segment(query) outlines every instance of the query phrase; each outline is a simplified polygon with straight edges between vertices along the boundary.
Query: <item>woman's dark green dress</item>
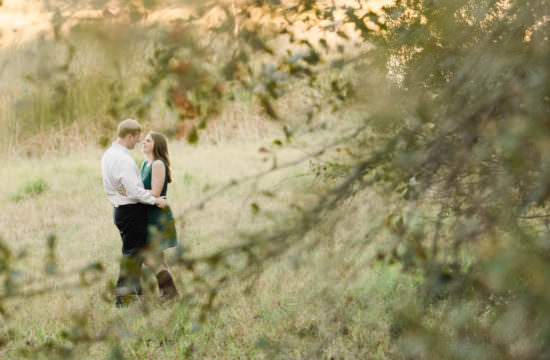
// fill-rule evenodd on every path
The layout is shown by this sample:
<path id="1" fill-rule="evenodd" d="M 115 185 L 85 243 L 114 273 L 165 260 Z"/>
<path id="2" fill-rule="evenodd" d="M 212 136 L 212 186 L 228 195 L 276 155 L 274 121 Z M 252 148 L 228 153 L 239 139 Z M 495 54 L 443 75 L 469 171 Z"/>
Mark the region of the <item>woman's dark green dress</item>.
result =
<path id="1" fill-rule="evenodd" d="M 147 206 L 148 214 L 148 235 L 147 240 L 149 245 L 158 244 L 158 250 L 164 250 L 168 248 L 175 247 L 177 244 L 177 236 L 174 217 L 169 207 L 162 208 L 152 205 Z M 141 176 L 143 183 L 145 189 L 149 190 L 153 187 L 151 186 L 152 172 L 152 166 L 149 162 L 145 161 L 142 166 L 141 171 Z M 165 180 L 160 196 L 166 196 L 168 183 Z M 168 170 L 165 165 L 166 179 Z"/>

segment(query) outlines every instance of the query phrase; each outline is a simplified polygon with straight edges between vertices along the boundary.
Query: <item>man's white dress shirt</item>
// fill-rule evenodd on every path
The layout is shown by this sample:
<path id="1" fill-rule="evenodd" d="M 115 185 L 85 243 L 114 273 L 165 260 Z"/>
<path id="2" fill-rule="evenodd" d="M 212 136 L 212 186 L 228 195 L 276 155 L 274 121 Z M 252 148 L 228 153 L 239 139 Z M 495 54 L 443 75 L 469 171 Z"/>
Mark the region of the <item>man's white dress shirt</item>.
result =
<path id="1" fill-rule="evenodd" d="M 138 167 L 133 159 L 130 155 L 129 149 L 117 143 L 113 143 L 112 145 L 104 154 L 101 160 L 104 189 L 108 199 L 114 207 L 136 203 L 155 204 L 155 198 L 147 191 L 144 188 Z"/>

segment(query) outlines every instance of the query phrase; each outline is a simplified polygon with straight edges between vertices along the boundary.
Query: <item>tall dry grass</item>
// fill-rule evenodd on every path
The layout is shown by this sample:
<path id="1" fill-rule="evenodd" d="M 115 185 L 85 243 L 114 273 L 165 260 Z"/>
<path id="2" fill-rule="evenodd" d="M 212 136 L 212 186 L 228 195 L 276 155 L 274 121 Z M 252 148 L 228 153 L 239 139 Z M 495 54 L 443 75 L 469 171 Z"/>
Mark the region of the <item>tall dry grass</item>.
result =
<path id="1" fill-rule="evenodd" d="M 0 91 L 0 150 L 10 153 L 25 153 L 32 155 L 63 148 L 76 147 L 81 143 L 99 143 L 104 144 L 122 117 L 139 117 L 133 109 L 120 109 L 114 117 L 110 112 L 112 106 L 123 107 L 129 100 L 142 100 L 141 88 L 152 71 L 149 62 L 162 33 L 156 27 L 169 25 L 173 20 L 187 17 L 194 3 L 174 1 L 172 5 L 150 11 L 144 20 L 131 26 L 122 26 L 116 21 L 111 22 L 101 13 L 91 9 L 88 1 L 76 2 L 77 7 L 61 2 L 48 2 L 60 8 L 64 18 L 61 39 L 53 38 L 53 7 L 47 7 L 45 2 L 37 0 L 32 3 L 6 0 L 0 10 L 0 25 L 15 37 L 5 38 L 0 49 L 0 80 L 3 85 Z M 202 142 L 217 143 L 233 138 L 256 138 L 281 134 L 282 124 L 272 124 L 256 99 L 249 94 L 236 91 L 219 114 L 212 119 L 201 137 Z M 326 91 L 309 89 L 293 84 L 285 97 L 279 100 L 278 113 L 285 123 L 294 129 L 303 125 L 308 118 L 308 113 L 314 102 L 324 110 L 314 116 L 319 122 L 331 121 L 330 105 L 323 102 Z M 177 111 L 167 106 L 166 86 L 162 86 L 153 96 L 148 114 L 138 119 L 148 126 L 162 131 L 171 136 L 185 136 L 186 125 L 179 120 Z M 342 43 L 317 29 L 304 29 L 297 21 L 295 30 L 304 39 L 327 36 L 332 47 Z M 279 40 L 272 41 L 273 48 L 282 56 L 287 49 L 297 52 L 304 50 L 304 46 Z M 226 43 L 209 43 L 213 63 L 222 62 Z M 217 24 L 216 16 L 220 11 L 215 9 L 205 16 L 202 26 L 209 27 Z M 258 73 L 264 61 L 275 61 L 258 56 L 249 63 Z M 116 1 L 105 2 L 105 8 L 117 14 L 120 7 Z M 58 70 L 68 62 L 70 47 L 75 50 L 67 71 Z M 320 80 L 321 88 L 330 89 L 330 82 L 336 77 Z M 368 5 L 375 10 L 388 2 L 378 1 Z M 352 43 L 358 35 L 349 29 Z M 82 22 L 81 26 L 72 28 L 78 21 Z M 274 19 L 272 26 L 282 19 Z"/>
<path id="2" fill-rule="evenodd" d="M 66 16 L 61 39 L 53 38 L 53 12 L 43 6 L 43 2 L 37 1 L 36 7 L 8 1 L 0 9 L 0 24 L 10 38 L 4 37 L 0 51 L 0 80 L 3 86 L 0 92 L 0 150 L 10 153 L 25 153 L 32 155 L 68 147 L 76 147 L 82 143 L 105 143 L 121 117 L 139 117 L 133 111 L 122 108 L 115 116 L 111 114 L 111 107 L 123 106 L 130 100 L 142 100 L 141 87 L 146 81 L 152 70 L 149 64 L 160 36 L 160 31 L 152 30 L 148 27 L 160 22 L 168 24 L 173 18 L 186 17 L 185 8 L 179 7 L 162 9 L 153 13 L 142 23 L 126 26 L 105 20 L 102 15 L 81 15 L 84 10 L 61 12 Z M 233 103 L 213 121 L 211 128 L 204 132 L 203 141 L 218 142 L 231 137 L 263 136 L 273 129 L 265 120 L 252 98 L 248 96 Z M 167 106 L 165 88 L 161 87 L 153 96 L 149 114 L 138 119 L 148 126 L 164 132 L 171 136 L 185 136 L 177 111 Z M 70 28 L 87 17 L 104 20 L 100 25 L 86 25 Z M 109 3 L 111 8 L 116 12 L 116 4 Z M 69 52 L 72 47 L 74 55 L 71 59 Z M 68 64 L 67 70 L 59 69 Z"/>
<path id="3" fill-rule="evenodd" d="M 69 153 L 51 153 L 38 158 L 14 157 L 4 164 L 5 184 L 0 193 L 2 204 L 0 219 L 1 236 L 16 253 L 23 251 L 27 254 L 16 264 L 22 272 L 21 282 L 28 289 L 49 287 L 45 294 L 24 299 L 16 298 L 6 303 L 12 318 L 4 323 L 2 331 L 9 340 L 0 351 L 2 358 L 15 359 L 51 343 L 73 346 L 61 336 L 84 315 L 87 328 L 100 332 L 121 316 L 112 329 L 112 342 L 100 342 L 91 346 L 72 349 L 78 358 L 103 359 L 117 342 L 128 358 L 150 359 L 219 358 L 289 358 L 318 357 L 315 351 L 318 342 L 329 342 L 328 351 L 323 357 L 353 357 L 358 348 L 376 358 L 389 358 L 388 330 L 391 319 L 387 311 L 396 292 L 404 292 L 413 284 L 400 276 L 398 269 L 382 265 L 358 274 L 346 273 L 349 264 L 366 260 L 357 257 L 352 244 L 343 240 L 364 237 L 371 225 L 361 220 L 371 212 L 380 210 L 381 205 L 375 195 L 364 200 L 367 205 L 355 216 L 346 219 L 334 230 L 329 222 L 308 236 L 314 242 L 328 232 L 336 231 L 333 240 L 322 240 L 319 248 L 313 252 L 298 248 L 279 261 L 266 263 L 264 273 L 257 279 L 252 293 L 244 291 L 249 282 L 233 282 L 221 292 L 216 302 L 218 309 L 198 329 L 184 302 L 166 307 L 153 306 L 149 313 L 138 312 L 139 304 L 120 311 L 103 298 L 106 293 L 105 283 L 117 277 L 121 241 L 112 221 L 112 209 L 103 195 L 99 162 L 103 150 L 95 147 Z M 169 197 L 176 216 L 180 241 L 191 256 L 206 255 L 222 247 L 238 243 L 242 233 L 281 224 L 290 213 L 280 212 L 291 203 L 307 205 L 316 195 L 297 196 L 296 189 L 303 188 L 304 195 L 320 184 L 305 162 L 231 188 L 215 197 L 200 210 L 194 206 L 225 184 L 269 169 L 273 164 L 259 148 L 274 148 L 270 140 L 225 142 L 223 146 L 211 144 L 192 147 L 183 142 L 170 142 L 175 181 L 169 186 Z M 103 280 L 88 287 L 71 287 L 78 282 L 78 270 L 95 261 L 102 261 L 107 268 Z M 47 249 L 45 240 L 52 232 L 57 235 L 57 275 L 45 275 Z M 189 271 L 177 266 L 172 268 L 182 292 L 193 292 L 194 286 Z M 280 165 L 304 157 L 303 150 L 276 150 Z M 25 186 L 38 180 L 46 183 L 44 190 L 35 194 L 25 193 Z M 257 195 L 263 191 L 276 192 L 275 199 Z M 251 203 L 257 203 L 262 210 L 257 214 L 252 210 Z M 140 161 L 143 157 L 136 151 L 132 154 Z M 39 351 L 46 358 L 54 355 Z M 343 208 L 342 217 L 350 210 Z"/>

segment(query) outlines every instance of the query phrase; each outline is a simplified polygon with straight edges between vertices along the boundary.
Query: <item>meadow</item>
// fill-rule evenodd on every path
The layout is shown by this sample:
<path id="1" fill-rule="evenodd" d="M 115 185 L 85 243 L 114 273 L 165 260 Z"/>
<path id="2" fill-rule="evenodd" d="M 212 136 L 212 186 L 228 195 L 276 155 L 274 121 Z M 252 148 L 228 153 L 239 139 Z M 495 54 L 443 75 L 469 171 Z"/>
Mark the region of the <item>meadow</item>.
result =
<path id="1" fill-rule="evenodd" d="M 345 272 L 352 258 L 350 244 L 340 243 L 337 239 L 326 242 L 315 251 L 295 250 L 278 260 L 268 263 L 257 279 L 253 291 L 244 291 L 249 280 L 230 282 L 216 298 L 216 308 L 202 324 L 198 322 L 196 310 L 184 301 L 163 305 L 150 301 L 147 311 L 143 312 L 140 303 L 121 310 L 115 308 L 107 284 L 116 277 L 120 255 L 120 238 L 112 222 L 112 210 L 103 193 L 99 163 L 103 149 L 92 146 L 69 152 L 51 152 L 35 158 L 14 156 L 3 163 L 2 213 L 1 218 L 2 238 L 14 255 L 21 254 L 12 266 L 20 271 L 17 283 L 24 294 L 40 288 L 47 290 L 22 298 L 9 299 L 3 303 L 7 316 L 2 325 L 3 338 L 2 359 L 19 358 L 27 353 L 48 358 L 61 356 L 64 348 L 76 352 L 78 358 L 104 358 L 121 350 L 125 358 L 148 359 L 211 358 L 304 358 L 321 356 L 312 352 L 317 342 L 329 342 L 326 358 L 352 358 L 359 352 L 370 358 L 389 358 L 388 330 L 391 322 L 387 312 L 397 291 L 406 291 L 412 284 L 401 279 L 398 268 L 383 264 L 351 276 Z M 282 222 L 287 204 L 311 202 L 311 190 L 322 182 L 310 170 L 302 149 L 275 149 L 280 164 L 303 160 L 294 165 L 258 178 L 254 176 L 272 168 L 271 159 L 257 149 L 273 146 L 270 139 L 250 138 L 192 147 L 183 141 L 170 141 L 170 147 L 175 178 L 169 189 L 169 200 L 176 216 L 180 242 L 189 257 L 199 257 L 239 242 L 240 234 Z M 190 271 L 174 263 L 173 270 L 182 294 L 192 294 L 196 290 Z M 87 286 L 79 278 L 80 270 L 98 261 L 104 265 L 104 272 Z M 368 225 L 355 218 L 347 220 L 340 230 L 342 239 L 355 238 L 350 233 L 364 233 Z M 80 323 L 87 333 L 82 344 L 73 346 L 67 335 Z M 51 254 L 46 239 L 55 233 L 55 271 L 48 275 L 47 268 Z M 96 343 L 92 339 L 106 330 L 110 336 Z M 213 192 L 214 197 L 203 207 L 196 207 Z M 238 184 L 218 193 L 220 189 L 235 179 Z M 272 199 L 260 196 L 261 191 L 278 194 Z M 362 217 L 374 210 L 367 207 L 358 214 Z M 144 158 L 137 149 L 133 154 L 138 162 Z M 323 228 L 307 236 L 322 237 Z M 255 213 L 252 203 L 261 205 L 261 213 Z M 296 193 L 298 188 L 304 188 L 302 200 Z"/>

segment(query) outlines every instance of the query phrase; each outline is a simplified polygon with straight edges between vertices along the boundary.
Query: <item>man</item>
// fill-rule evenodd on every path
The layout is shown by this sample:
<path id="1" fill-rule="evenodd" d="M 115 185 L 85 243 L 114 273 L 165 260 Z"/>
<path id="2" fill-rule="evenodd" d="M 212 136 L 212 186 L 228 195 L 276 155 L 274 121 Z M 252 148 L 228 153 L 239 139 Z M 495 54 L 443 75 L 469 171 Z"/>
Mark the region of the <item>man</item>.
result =
<path id="1" fill-rule="evenodd" d="M 139 170 L 135 162 L 129 153 L 139 141 L 142 127 L 136 120 L 128 119 L 121 122 L 118 126 L 118 138 L 104 154 L 101 163 L 104 189 L 108 199 L 114 207 L 113 217 L 122 239 L 122 257 L 119 276 L 116 287 L 115 296 L 115 303 L 118 308 L 128 301 L 128 296 L 141 294 L 140 276 L 143 259 L 143 251 L 146 245 L 147 237 L 147 213 L 146 204 L 154 205 L 164 208 L 167 204 L 167 199 L 160 197 L 155 197 L 144 189 Z"/>

